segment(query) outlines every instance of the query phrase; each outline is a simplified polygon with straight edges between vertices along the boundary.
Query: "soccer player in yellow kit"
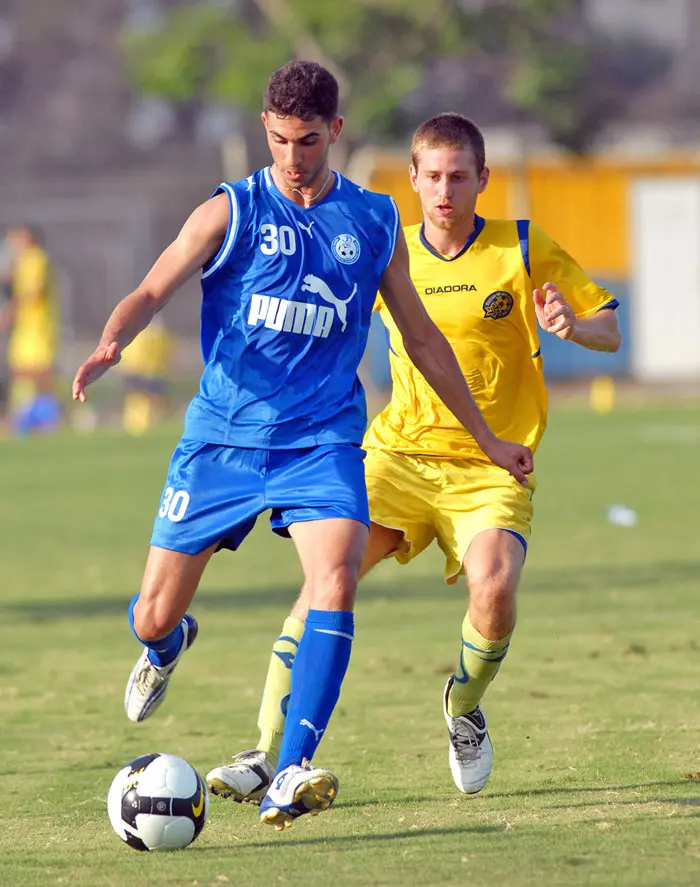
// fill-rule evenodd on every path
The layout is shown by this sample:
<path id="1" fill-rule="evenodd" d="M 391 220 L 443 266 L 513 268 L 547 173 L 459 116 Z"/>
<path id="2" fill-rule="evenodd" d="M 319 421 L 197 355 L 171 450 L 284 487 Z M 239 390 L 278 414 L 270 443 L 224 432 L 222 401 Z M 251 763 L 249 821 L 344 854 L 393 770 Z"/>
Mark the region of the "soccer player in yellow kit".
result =
<path id="1" fill-rule="evenodd" d="M 48 253 L 41 245 L 35 232 L 27 226 L 18 226 L 8 231 L 7 238 L 15 257 L 12 281 L 12 330 L 9 346 L 8 359 L 14 378 L 29 380 L 39 392 L 53 390 L 53 373 L 56 356 L 57 325 L 56 316 L 57 302 L 53 272 Z"/>
<path id="2" fill-rule="evenodd" d="M 413 282 L 430 315 L 450 342 L 481 411 L 496 435 L 536 448 L 547 425 L 547 397 L 539 341 L 541 331 L 593 350 L 615 352 L 622 342 L 614 310 L 618 303 L 609 292 L 592 282 L 577 263 L 538 226 L 526 220 L 486 220 L 475 214 L 477 197 L 489 184 L 483 136 L 472 120 L 449 112 L 429 119 L 413 134 L 410 179 L 421 200 L 424 223 L 405 228 Z M 387 556 L 407 564 L 435 539 L 446 557 L 445 578 L 451 584 L 464 572 L 469 590 L 469 605 L 462 627 L 454 671 L 444 690 L 443 709 L 449 733 L 449 761 L 456 788 L 467 794 L 482 790 L 492 769 L 493 751 L 480 701 L 507 654 L 514 627 L 516 594 L 530 534 L 536 480 L 532 474 L 526 487 L 488 461 L 412 364 L 380 295 L 375 306 L 389 331 L 393 390 L 390 404 L 372 421 L 363 443 L 367 450 L 365 468 L 372 524 L 362 575 Z M 258 724 L 262 734 L 257 748 L 238 753 L 230 763 L 207 774 L 211 791 L 236 800 L 258 803 L 267 791 L 283 732 L 292 661 L 303 631 L 307 604 L 303 589 L 273 648 Z"/>

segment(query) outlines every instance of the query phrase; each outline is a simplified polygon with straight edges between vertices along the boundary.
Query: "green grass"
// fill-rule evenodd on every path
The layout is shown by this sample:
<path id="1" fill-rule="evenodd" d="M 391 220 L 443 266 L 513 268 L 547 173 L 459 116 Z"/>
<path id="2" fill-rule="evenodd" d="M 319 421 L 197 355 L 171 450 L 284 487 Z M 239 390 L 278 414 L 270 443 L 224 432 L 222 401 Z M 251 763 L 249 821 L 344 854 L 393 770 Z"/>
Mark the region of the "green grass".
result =
<path id="1" fill-rule="evenodd" d="M 682 775 L 700 769 L 700 639 L 696 636 L 700 578 L 697 456 L 700 431 L 697 409 L 670 406 L 598 416 L 581 409 L 555 409 L 538 461 L 535 528 L 520 599 L 519 627 L 507 661 L 485 700 L 497 757 L 489 787 L 477 798 L 459 796 L 451 782 L 441 710 L 441 689 L 456 656 L 466 593 L 442 584 L 439 552 L 432 549 L 408 568 L 384 563 L 361 587 L 353 661 L 338 708 L 317 758 L 340 774 L 341 792 L 333 810 L 317 819 L 305 818 L 283 836 L 257 824 L 256 810 L 213 799 L 208 826 L 191 849 L 175 854 L 135 854 L 113 835 L 106 816 L 105 795 L 115 771 L 139 753 L 160 750 L 184 756 L 203 773 L 232 753 L 255 743 L 258 701 L 271 645 L 301 578 L 291 544 L 269 534 L 265 518 L 239 554 L 220 554 L 211 563 L 193 608 L 202 629 L 158 716 L 138 727 L 126 721 L 122 708 L 123 686 L 139 649 L 127 626 L 125 604 L 138 586 L 152 521 L 177 428 L 163 429 L 139 441 L 100 431 L 92 437 L 63 436 L 0 443 L 0 818 L 0 884 L 4 887 L 184 887 L 188 885 L 505 885 L 509 887 L 700 884 L 700 786 Z M 608 524 L 605 508 L 614 502 L 634 507 L 640 519 L 632 529 Z"/>

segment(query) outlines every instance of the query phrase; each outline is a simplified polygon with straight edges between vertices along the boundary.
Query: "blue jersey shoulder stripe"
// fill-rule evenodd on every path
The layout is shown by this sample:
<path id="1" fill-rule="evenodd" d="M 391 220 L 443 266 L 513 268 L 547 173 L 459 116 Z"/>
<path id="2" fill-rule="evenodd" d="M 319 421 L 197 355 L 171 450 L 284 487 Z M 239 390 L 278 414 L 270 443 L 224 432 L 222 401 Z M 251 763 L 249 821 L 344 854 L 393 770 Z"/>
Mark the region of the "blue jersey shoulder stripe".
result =
<path id="1" fill-rule="evenodd" d="M 221 193 L 225 193 L 228 197 L 230 207 L 228 228 L 222 245 L 218 253 L 205 268 L 202 275 L 202 279 L 206 279 L 223 265 L 230 255 L 235 244 L 236 238 L 238 231 L 238 224 L 240 215 L 235 190 L 231 184 L 227 182 L 223 182 L 217 189 L 212 196 Z"/>
<path id="2" fill-rule="evenodd" d="M 517 220 L 516 224 L 520 245 L 524 265 L 529 276 L 531 272 L 529 249 L 529 236 L 530 220 Z"/>

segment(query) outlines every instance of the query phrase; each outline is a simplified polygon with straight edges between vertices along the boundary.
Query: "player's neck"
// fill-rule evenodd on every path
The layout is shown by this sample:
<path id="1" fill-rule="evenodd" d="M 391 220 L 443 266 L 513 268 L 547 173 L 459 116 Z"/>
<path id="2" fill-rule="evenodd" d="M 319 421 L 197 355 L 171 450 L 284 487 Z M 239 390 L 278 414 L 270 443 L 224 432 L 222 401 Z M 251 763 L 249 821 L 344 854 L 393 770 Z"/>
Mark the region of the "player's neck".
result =
<path id="1" fill-rule="evenodd" d="M 466 243 L 475 230 L 475 218 L 473 214 L 469 220 L 465 220 L 464 223 L 448 229 L 440 228 L 434 225 L 429 218 L 424 217 L 424 237 L 429 244 L 442 255 L 450 258 L 456 256 L 463 250 Z"/>
<path id="2" fill-rule="evenodd" d="M 315 205 L 328 194 L 335 184 L 335 180 L 333 172 L 328 166 L 324 166 L 308 185 L 298 188 L 287 184 L 274 163 L 271 168 L 271 173 L 274 184 L 282 194 L 300 207 L 309 208 Z"/>

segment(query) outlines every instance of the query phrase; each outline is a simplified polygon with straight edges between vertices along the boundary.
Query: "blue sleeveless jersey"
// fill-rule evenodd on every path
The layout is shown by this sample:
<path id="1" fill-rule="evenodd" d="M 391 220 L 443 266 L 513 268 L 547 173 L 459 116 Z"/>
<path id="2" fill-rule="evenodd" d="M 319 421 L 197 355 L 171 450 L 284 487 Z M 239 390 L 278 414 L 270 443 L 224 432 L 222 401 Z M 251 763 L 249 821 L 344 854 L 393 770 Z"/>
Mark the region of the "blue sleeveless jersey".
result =
<path id="1" fill-rule="evenodd" d="M 381 277 L 392 258 L 399 229 L 399 213 L 391 197 L 367 191 L 337 173 L 335 186 L 322 201 L 307 209 L 297 206 L 276 188 L 268 167 L 237 183 L 223 182 L 215 193 L 225 192 L 230 202 L 230 223 L 222 247 L 202 272 L 201 346 L 205 366 L 199 390 L 188 408 L 183 437 L 217 444 L 266 449 L 305 447 L 341 442 L 360 443 L 366 427 L 366 404 L 357 369 L 366 345 L 372 310 Z"/>

